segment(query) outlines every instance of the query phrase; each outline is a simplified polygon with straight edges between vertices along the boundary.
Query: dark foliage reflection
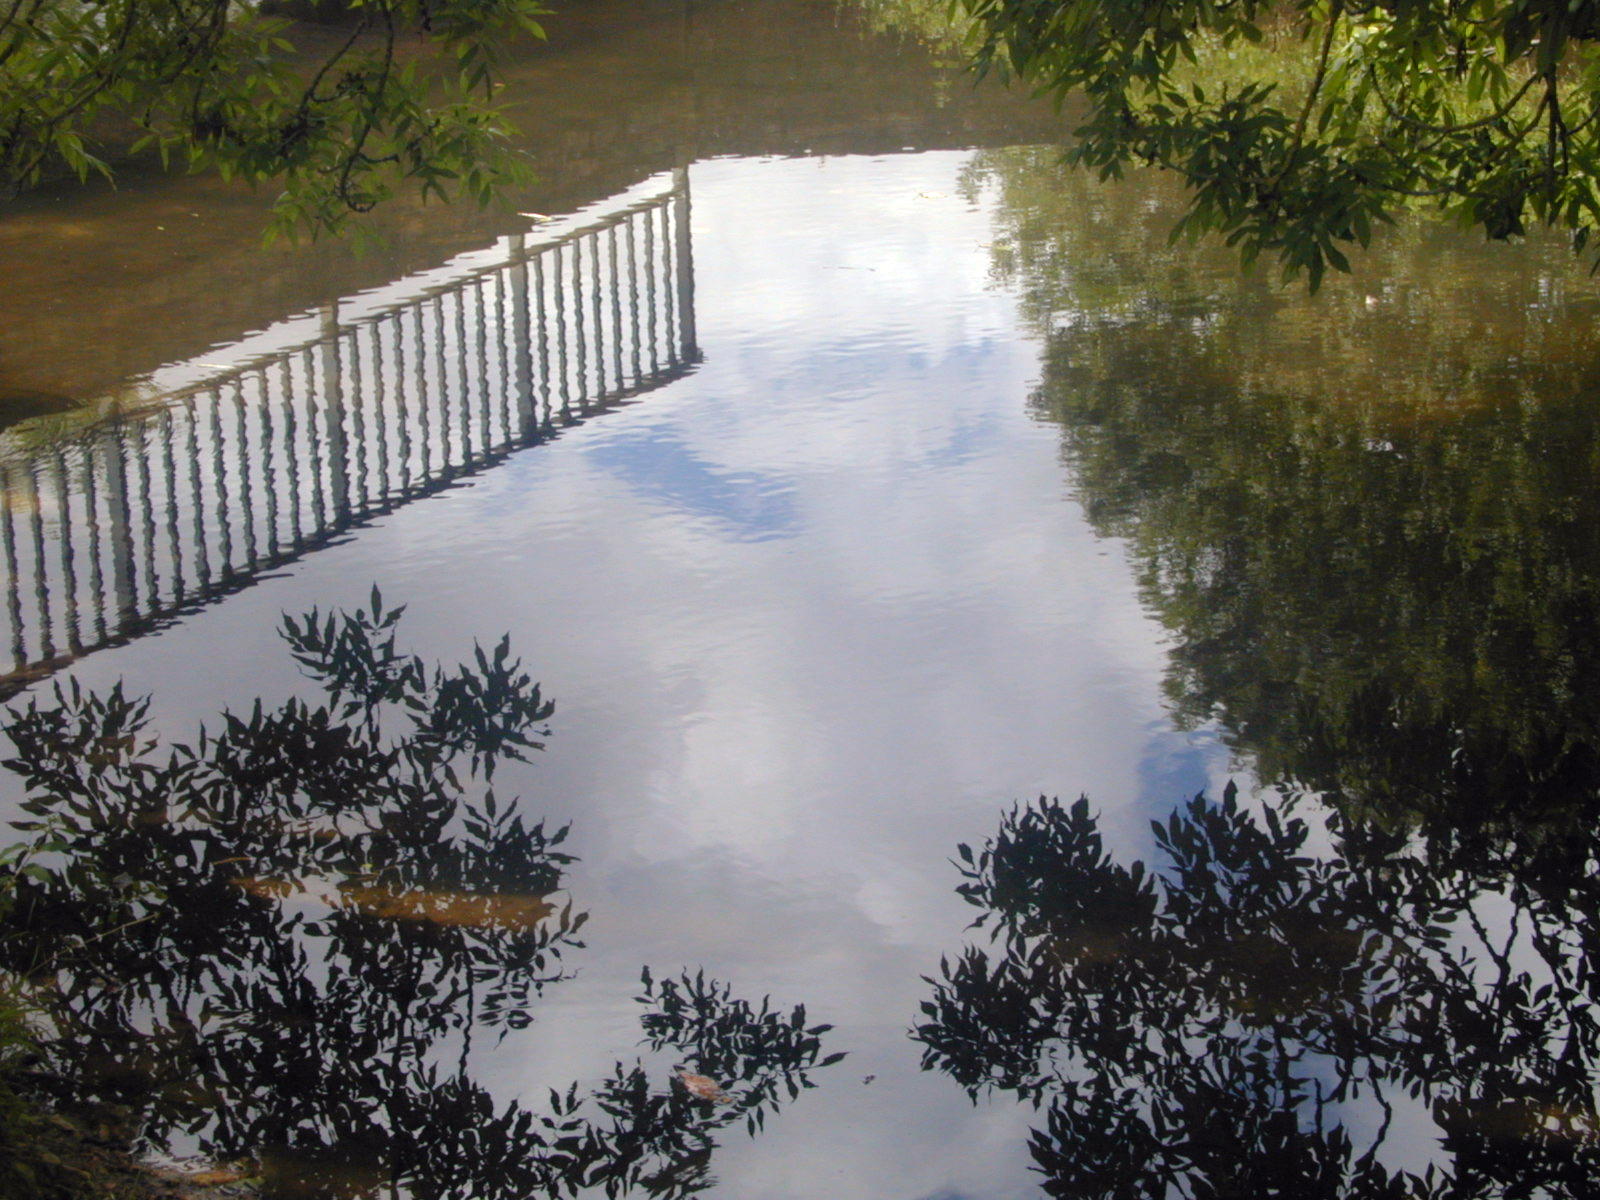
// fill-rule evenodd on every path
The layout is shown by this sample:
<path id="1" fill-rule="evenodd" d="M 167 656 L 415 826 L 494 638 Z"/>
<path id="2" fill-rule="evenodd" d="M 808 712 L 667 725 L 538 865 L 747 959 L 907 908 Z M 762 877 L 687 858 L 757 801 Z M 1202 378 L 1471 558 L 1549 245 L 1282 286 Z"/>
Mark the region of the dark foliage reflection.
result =
<path id="1" fill-rule="evenodd" d="M 497 765 L 539 748 L 552 707 L 503 642 L 453 670 L 430 668 L 395 644 L 400 613 L 374 593 L 370 610 L 285 619 L 283 637 L 324 698 L 230 713 L 189 743 L 164 746 L 149 731 L 146 701 L 67 689 L 10 717 L 11 767 L 27 786 L 33 853 L 0 941 L 3 965 L 54 991 L 48 1075 L 73 1093 L 131 1109 L 151 1146 L 186 1137 L 215 1158 L 257 1157 L 274 1196 L 301 1196 L 519 1197 L 642 1188 L 652 1196 L 679 1196 L 707 1187 L 718 1130 L 742 1124 L 751 1132 L 809 1082 L 827 1026 L 735 997 L 728 987 L 696 975 L 645 981 L 639 998 L 646 1056 L 615 1068 L 596 1089 L 552 1089 L 543 1108 L 495 1099 L 472 1075 L 473 1045 L 528 1025 L 538 996 L 564 976 L 585 919 L 562 894 L 566 829 L 529 821 L 489 786 Z M 715 1095 L 694 1087 L 698 1075 L 717 1082 Z"/>
<path id="2" fill-rule="evenodd" d="M 948 1072 L 974 1095 L 993 1088 L 1027 1098 L 1042 1111 L 1029 1148 L 1049 1194 L 1066 1197 L 1587 1197 L 1600 1193 L 1596 997 L 1600 945 L 1592 855 L 1587 885 L 1559 898 L 1519 885 L 1495 892 L 1470 871 L 1429 864 L 1398 839 L 1333 820 L 1326 852 L 1305 823 L 1272 810 L 1247 813 L 1230 786 L 1220 804 L 1199 797 L 1154 826 L 1165 867 L 1123 866 L 1107 851 L 1089 804 L 1045 800 L 1015 808 L 979 853 L 960 847 L 961 891 L 988 937 L 942 965 L 914 1036 L 924 1047 L 924 1065 Z"/>
<path id="3" fill-rule="evenodd" d="M 1146 605 L 1172 635 L 1166 691 L 1180 723 L 1217 723 L 1265 781 L 1326 796 L 1350 817 L 1425 832 L 1431 852 L 1563 887 L 1580 876 L 1600 813 L 1600 435 L 1591 308 L 1565 298 L 1542 242 L 1512 256 L 1485 252 L 1423 225 L 1389 236 L 1365 279 L 1337 281 L 1315 299 L 1239 275 L 1231 260 L 1164 243 L 1175 199 L 1150 179 L 1107 190 L 1065 175 L 1041 153 L 979 155 L 970 182 L 998 193 L 995 273 L 1015 286 L 1046 347 L 1033 412 L 1057 425 L 1076 493 L 1097 532 L 1127 541 Z"/>
<path id="4" fill-rule="evenodd" d="M 1040 1107 L 1031 1153 L 1052 1195 L 1094 1197 L 1583 1197 L 1600 1194 L 1600 1132 L 1596 1122 L 1600 784 L 1600 414 L 1594 405 L 1593 313 L 1568 299 L 1541 246 L 1490 256 L 1419 225 L 1388 237 L 1365 278 L 1337 282 L 1314 299 L 1239 276 L 1232 263 L 1164 240 L 1172 198 L 1148 180 L 1105 190 L 1063 175 L 1045 154 L 1023 151 L 978 156 L 967 181 L 996 197 L 995 275 L 1014 287 L 1045 348 L 1033 412 L 1058 426 L 1077 497 L 1098 534 L 1125 540 L 1148 609 L 1171 633 L 1167 696 L 1180 723 L 1216 725 L 1262 779 L 1314 808 L 1246 811 L 1231 789 L 1218 804 L 1196 799 L 1156 826 L 1159 870 L 1109 854 L 1088 805 L 1043 801 L 1013 810 L 981 853 L 962 849 L 963 886 L 989 938 L 942 965 L 916 1034 L 927 1061 L 975 1093 L 997 1088 Z"/>
<path id="5" fill-rule="evenodd" d="M 1063 335 L 1051 347 L 1040 404 L 1059 422 L 1085 499 L 1100 530 L 1129 538 L 1138 557 L 1145 600 L 1175 636 L 1167 687 L 1180 719 L 1221 721 L 1266 778 L 1321 792 L 1364 819 L 1426 828 L 1440 853 L 1502 851 L 1516 869 L 1562 879 L 1581 863 L 1600 810 L 1600 495 L 1593 468 L 1600 427 L 1590 388 L 1430 417 L 1362 413 L 1331 399 L 1250 393 L 1228 375 L 1226 349 L 1165 326 L 1102 333 L 1089 360 L 1080 339 Z"/>

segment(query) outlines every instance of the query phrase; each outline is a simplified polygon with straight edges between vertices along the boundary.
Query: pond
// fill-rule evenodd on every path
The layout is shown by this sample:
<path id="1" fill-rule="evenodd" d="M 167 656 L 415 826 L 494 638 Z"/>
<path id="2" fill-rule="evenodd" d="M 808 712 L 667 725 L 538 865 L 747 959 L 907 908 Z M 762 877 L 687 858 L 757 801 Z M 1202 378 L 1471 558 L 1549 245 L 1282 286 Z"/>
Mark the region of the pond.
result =
<path id="1" fill-rule="evenodd" d="M 0 388 L 56 409 L 0 433 L 1 532 L 14 758 L 6 811 L 57 839 L 17 909 L 63 948 L 52 1064 L 80 1094 L 125 1106 L 151 1151 L 257 1160 L 271 1196 L 600 1194 L 884 1197 L 1593 1195 L 1600 1181 L 1596 1094 L 1596 818 L 1600 813 L 1600 462 L 1595 289 L 1557 242 L 1485 247 L 1424 223 L 1389 232 L 1355 274 L 1309 296 L 1212 249 L 1167 242 L 1182 197 L 1159 176 L 1103 185 L 1060 168 L 1049 107 L 970 84 L 936 54 L 825 4 L 586 5 L 513 72 L 544 178 L 520 215 L 398 208 L 382 252 L 255 248 L 261 201 L 197 181 L 138 180 L 117 197 L 46 195 L 1 222 Z"/>

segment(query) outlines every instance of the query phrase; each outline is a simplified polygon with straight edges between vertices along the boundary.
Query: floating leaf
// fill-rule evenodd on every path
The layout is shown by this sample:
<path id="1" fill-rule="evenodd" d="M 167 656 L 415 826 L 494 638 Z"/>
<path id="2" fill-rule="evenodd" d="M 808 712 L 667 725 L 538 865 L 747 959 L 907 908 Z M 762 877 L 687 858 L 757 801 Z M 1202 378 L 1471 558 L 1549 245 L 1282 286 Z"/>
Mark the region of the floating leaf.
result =
<path id="1" fill-rule="evenodd" d="M 732 1097 L 710 1077 L 686 1071 L 679 1071 L 677 1076 L 687 1091 L 696 1098 L 714 1103 L 724 1104 L 732 1102 Z"/>

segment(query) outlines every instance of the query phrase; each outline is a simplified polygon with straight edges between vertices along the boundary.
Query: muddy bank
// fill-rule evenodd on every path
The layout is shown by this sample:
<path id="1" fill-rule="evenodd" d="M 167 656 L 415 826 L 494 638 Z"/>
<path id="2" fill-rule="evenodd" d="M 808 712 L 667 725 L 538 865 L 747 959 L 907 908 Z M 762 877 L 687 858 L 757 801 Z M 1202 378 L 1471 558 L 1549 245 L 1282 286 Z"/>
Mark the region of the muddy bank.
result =
<path id="1" fill-rule="evenodd" d="M 134 1152 L 129 1114 L 107 1105 L 71 1105 L 55 1109 L 36 1097 L 29 1097 L 12 1113 L 0 1138 L 0 1153 L 11 1159 L 9 1169 L 17 1178 L 4 1184 L 21 1188 L 16 1199 L 41 1200 L 253 1200 L 263 1194 L 252 1163 L 222 1164 L 194 1161 L 150 1162 Z"/>

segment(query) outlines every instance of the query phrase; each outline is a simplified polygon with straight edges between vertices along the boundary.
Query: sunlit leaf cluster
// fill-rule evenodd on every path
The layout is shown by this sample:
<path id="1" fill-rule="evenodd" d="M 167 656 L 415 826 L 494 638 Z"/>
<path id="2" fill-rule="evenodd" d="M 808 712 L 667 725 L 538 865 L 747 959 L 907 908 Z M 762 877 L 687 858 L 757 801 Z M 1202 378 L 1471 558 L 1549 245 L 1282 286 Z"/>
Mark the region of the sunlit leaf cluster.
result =
<path id="1" fill-rule="evenodd" d="M 1016 73 L 1082 112 L 1070 158 L 1108 178 L 1141 164 L 1177 171 L 1191 191 L 1181 231 L 1220 234 L 1248 260 L 1266 252 L 1316 287 L 1327 268 L 1348 269 L 1348 250 L 1368 245 L 1374 229 L 1414 204 L 1436 204 L 1495 239 L 1513 237 L 1538 222 L 1564 227 L 1582 252 L 1600 225 L 1600 53 L 1600 5 L 1591 0 L 1424 0 L 1402 4 L 1343 0 L 1177 0 L 957 0 L 977 25 L 977 64 Z"/>

